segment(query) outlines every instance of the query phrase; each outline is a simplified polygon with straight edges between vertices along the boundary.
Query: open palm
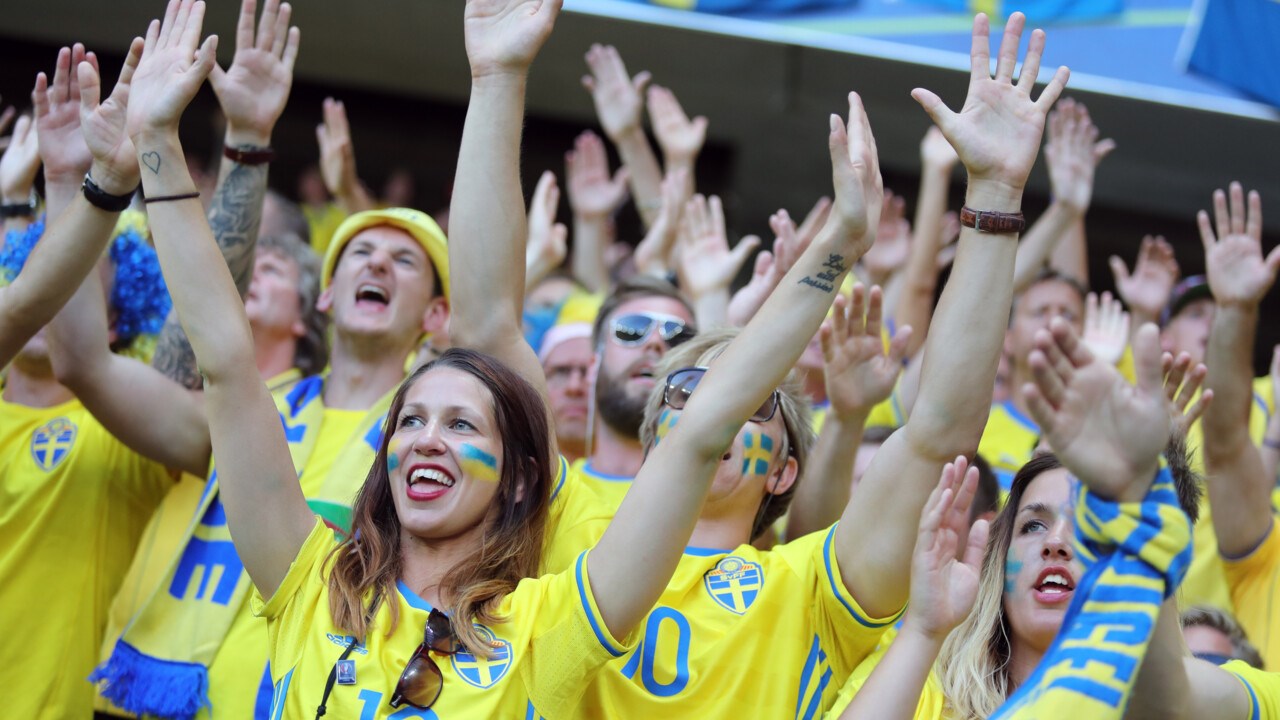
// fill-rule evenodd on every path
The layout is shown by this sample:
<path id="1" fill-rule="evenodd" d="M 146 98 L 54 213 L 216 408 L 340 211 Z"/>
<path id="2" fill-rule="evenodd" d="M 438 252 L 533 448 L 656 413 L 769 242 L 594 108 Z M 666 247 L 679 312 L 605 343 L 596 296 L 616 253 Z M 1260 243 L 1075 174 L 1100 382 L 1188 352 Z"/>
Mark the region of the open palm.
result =
<path id="1" fill-rule="evenodd" d="M 889 397 L 900 373 L 910 328 L 904 328 L 896 333 L 887 353 L 881 336 L 882 292 L 878 286 L 873 286 L 868 293 L 861 284 L 856 284 L 847 302 L 843 295 L 837 298 L 832 315 L 819 331 L 824 360 L 826 389 L 833 411 L 838 414 L 866 411 Z"/>
<path id="2" fill-rule="evenodd" d="M 1216 229 L 1210 225 L 1207 213 L 1200 211 L 1197 219 L 1205 251 L 1207 278 L 1216 301 L 1220 303 L 1257 303 L 1270 289 L 1280 268 L 1280 248 L 1274 249 L 1264 258 L 1261 244 L 1262 218 L 1260 194 L 1252 190 L 1248 196 L 1248 212 L 1246 217 L 1244 190 L 1239 183 L 1233 182 L 1230 187 L 1230 206 L 1222 189 L 1214 192 Z"/>
<path id="3" fill-rule="evenodd" d="M 176 131 L 180 117 L 213 67 L 217 41 L 216 36 L 209 36 L 202 45 L 200 39 L 205 9 L 204 1 L 171 0 L 163 22 L 153 21 L 148 29 L 141 60 L 132 80 L 126 121 L 128 133 L 132 139 L 147 131 Z"/>
<path id="4" fill-rule="evenodd" d="M 230 68 L 224 72 L 215 65 L 211 72 L 210 83 L 219 101 L 230 128 L 248 130 L 269 136 L 285 107 L 290 93 L 299 42 L 299 30 L 289 27 L 291 6 L 278 0 L 267 0 L 255 38 L 254 26 L 255 0 L 244 0 L 236 32 L 236 51 Z"/>
<path id="5" fill-rule="evenodd" d="M 556 17 L 562 4 L 561 0 L 467 0 L 464 15 L 465 43 L 473 77 L 515 72 L 522 73 L 527 70 L 553 28 Z"/>
<path id="6" fill-rule="evenodd" d="M 1173 426 L 1168 401 L 1164 392 L 1158 332 L 1154 325 L 1146 325 L 1136 334 L 1133 342 L 1137 386 L 1130 385 L 1116 368 L 1094 357 L 1067 323 L 1059 319 L 1053 322 L 1052 335 L 1042 334 L 1031 357 L 1035 385 L 1024 388 L 1033 417 L 1039 423 L 1051 447 L 1067 468 L 1100 496 L 1117 499 L 1152 477 L 1143 477 L 1167 443 Z"/>
<path id="7" fill-rule="evenodd" d="M 977 469 L 968 467 L 964 456 L 945 466 L 940 480 L 923 509 L 912 560 L 908 622 L 926 634 L 938 638 L 944 637 L 968 616 L 976 599 L 987 533 L 987 523 L 983 519 L 974 524 L 962 552 L 960 537 L 969 522 L 969 511 L 977 484 Z"/>
<path id="8" fill-rule="evenodd" d="M 114 89 L 106 101 L 99 103 L 101 88 L 100 78 L 95 68 L 85 65 L 81 67 L 79 75 L 81 103 L 80 120 L 84 142 L 95 159 L 113 169 L 118 175 L 130 178 L 136 183 L 137 167 L 136 150 L 126 131 L 126 118 L 132 79 L 140 60 L 143 48 L 143 40 L 134 38 Z"/>

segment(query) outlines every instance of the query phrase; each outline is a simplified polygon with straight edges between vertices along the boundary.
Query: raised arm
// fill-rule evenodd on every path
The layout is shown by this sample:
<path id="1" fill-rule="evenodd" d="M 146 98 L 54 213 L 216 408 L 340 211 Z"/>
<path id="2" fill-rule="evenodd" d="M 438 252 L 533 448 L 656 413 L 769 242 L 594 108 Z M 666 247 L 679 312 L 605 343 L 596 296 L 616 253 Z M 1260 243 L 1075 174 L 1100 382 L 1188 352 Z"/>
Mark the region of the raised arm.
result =
<path id="1" fill-rule="evenodd" d="M 569 203 L 573 213 L 573 236 L 572 265 L 575 278 L 593 293 L 604 293 L 609 290 L 610 278 L 605 256 L 606 249 L 612 240 L 612 216 L 628 198 L 627 182 L 629 175 L 626 167 L 619 168 L 611 177 L 609 173 L 608 160 L 603 141 L 591 131 L 586 131 L 576 138 L 574 149 L 566 153 L 566 184 Z"/>
<path id="2" fill-rule="evenodd" d="M 519 157 L 527 75 L 534 58 L 551 31 L 560 7 L 559 0 L 468 0 L 465 12 L 465 41 L 472 74 L 472 87 L 459 155 L 450 214 L 449 264 L 452 270 L 450 336 L 455 345 L 480 350 L 497 357 L 534 385 L 545 398 L 546 385 L 542 367 L 520 331 L 525 291 L 524 265 L 527 236 L 525 209 L 519 174 Z"/>
<path id="3" fill-rule="evenodd" d="M 320 169 L 326 188 L 334 198 L 339 208 L 348 215 L 374 208 L 375 204 L 358 176 L 354 147 L 351 136 L 350 126 L 343 101 L 327 98 L 322 103 L 323 121 L 315 130 L 320 151 Z"/>
<path id="4" fill-rule="evenodd" d="M 1275 479 L 1266 476 L 1260 454 L 1248 435 L 1248 421 L 1252 400 L 1252 359 L 1261 301 L 1273 285 L 1280 265 L 1280 248 L 1263 257 L 1261 242 L 1262 223 L 1260 195 L 1255 191 L 1249 192 L 1247 215 L 1245 193 L 1239 183 L 1231 183 L 1229 196 L 1219 189 L 1214 195 L 1215 228 L 1205 211 L 1199 212 L 1198 223 L 1205 250 L 1206 273 L 1217 305 L 1205 358 L 1209 373 L 1205 385 L 1215 393 L 1215 402 L 1206 410 L 1202 423 L 1205 462 L 1210 478 L 1208 485 L 1210 502 L 1216 517 L 1231 518 L 1231 522 L 1214 522 L 1220 552 L 1230 558 L 1249 554 L 1266 535 L 1272 525 L 1271 494 Z"/>
<path id="5" fill-rule="evenodd" d="M 163 23 L 151 22 L 128 106 L 127 126 L 141 164 L 153 237 L 178 316 L 194 350 L 205 381 L 205 397 L 220 492 L 237 550 L 256 587 L 267 597 L 275 591 L 315 522 L 299 487 L 277 411 L 257 372 L 250 328 L 237 289 L 211 233 L 184 162 L 178 132 L 179 117 L 215 64 L 216 36 L 199 43 L 205 3 L 170 0 Z"/>
<path id="6" fill-rule="evenodd" d="M 839 720 L 878 720 L 909 719 L 914 718 L 924 685 L 945 639 L 969 615 L 976 599 L 988 530 L 987 520 L 979 520 L 973 524 L 963 549 L 959 542 L 969 522 L 969 510 L 977 487 L 978 473 L 977 468 L 968 468 L 963 457 L 945 466 L 939 483 L 925 504 L 919 523 L 911 567 L 911 612 L 905 616 L 901 630 L 879 663 L 842 714 Z"/>
<path id="7" fill-rule="evenodd" d="M 907 600 L 910 558 L 915 522 L 943 466 L 958 456 L 975 452 L 989 412 L 991 394 L 1011 304 L 1016 233 L 990 234 L 964 227 L 952 273 L 926 339 L 919 395 L 907 424 L 884 443 L 865 474 L 856 501 L 848 504 L 834 537 L 843 581 L 865 611 L 879 618 L 897 612 Z M 912 91 L 957 152 L 969 175 L 966 205 L 975 210 L 1014 213 L 1020 211 L 1023 188 L 1037 154 L 1046 114 L 1066 84 L 1068 69 L 1060 68 L 1036 101 L 1030 98 L 1046 40 L 1042 31 L 1033 31 L 1021 76 L 1015 85 L 1012 78 L 1025 17 L 1015 12 L 1006 25 L 994 79 L 989 70 L 989 28 L 985 14 L 975 17 L 969 94 L 961 113 L 952 112 L 929 90 Z"/>
<path id="8" fill-rule="evenodd" d="M 673 92 L 667 88 L 653 85 L 648 88 L 647 103 L 651 124 L 656 139 L 663 152 L 665 173 L 670 176 L 676 171 L 684 171 L 684 182 L 681 187 L 682 198 L 687 199 L 696 190 L 696 178 L 695 174 L 697 158 L 705 142 L 708 123 L 707 118 L 700 116 L 689 118 Z"/>
<path id="9" fill-rule="evenodd" d="M 567 253 L 567 227 L 556 221 L 560 192 L 554 173 L 548 170 L 541 175 L 531 199 L 527 222 L 528 232 L 525 261 L 525 288 L 532 287 L 563 263 Z"/>
<path id="10" fill-rule="evenodd" d="M 917 200 L 910 254 L 902 273 L 899 301 L 892 316 L 897 326 L 909 325 L 918 330 L 908 348 L 908 355 L 913 356 L 923 343 L 932 317 L 938 275 L 937 256 L 942 242 L 944 222 L 952 170 L 958 159 L 954 149 L 936 126 L 931 125 L 921 143 L 921 183 Z"/>
<path id="11" fill-rule="evenodd" d="M 837 298 L 832 316 L 823 323 L 820 333 L 824 362 L 824 377 L 830 409 L 808 459 L 805 481 L 796 492 L 788 515 L 787 538 L 792 539 L 832 526 L 849 502 L 854 466 L 868 416 L 875 406 L 889 397 L 902 370 L 902 361 L 912 334 L 910 326 L 897 329 L 886 352 L 881 335 L 882 293 L 876 285 L 867 292 L 861 284 L 855 284 L 848 303 L 843 296 Z"/>
<path id="12" fill-rule="evenodd" d="M 727 325 L 730 300 L 730 287 L 742 266 L 759 245 L 759 239 L 754 236 L 742 237 L 734 247 L 729 247 L 721 200 L 716 195 L 708 199 L 696 195 L 685 204 L 684 221 L 679 236 L 675 263 L 681 289 L 690 299 L 694 307 L 698 328 L 709 328 Z M 678 171 L 664 183 L 664 195 L 668 192 L 667 183 L 683 183 L 684 171 Z M 680 192 L 677 185 L 672 201 L 679 197 Z"/>
<path id="13" fill-rule="evenodd" d="M 30 209 L 29 214 L 6 217 L 3 223 L 3 233 L 23 231 L 34 218 L 35 208 L 34 182 L 41 164 L 38 145 L 38 136 L 32 116 L 24 115 L 18 118 L 7 146 L 0 157 L 0 202 L 7 206 L 27 205 Z"/>
<path id="14" fill-rule="evenodd" d="M 604 621 L 615 635 L 631 629 L 652 607 L 666 585 L 693 530 L 712 479 L 726 449 L 751 415 L 782 381 L 817 330 L 850 267 L 873 241 L 883 192 L 874 142 L 860 98 L 851 92 L 849 125 L 832 115 L 829 141 L 837 199 L 828 223 L 748 325 L 713 364 L 681 414 L 679 424 L 650 453 L 604 536 L 588 557 L 591 582 Z"/>
<path id="15" fill-rule="evenodd" d="M 254 155 L 269 151 L 272 132 L 289 98 L 300 36 L 298 28 L 290 26 L 291 6 L 278 0 L 266 0 L 255 38 L 254 21 L 256 0 L 243 0 L 236 32 L 236 50 L 231 67 L 224 72 L 216 63 L 209 79 L 227 122 L 225 140 L 226 152 L 221 162 L 218 184 L 208 211 L 208 223 L 241 297 L 247 292 L 252 276 L 256 245 L 267 184 L 267 162 Z M 201 380 L 192 349 L 175 316 L 171 314 L 161 331 L 151 365 L 189 390 L 200 390 Z"/>
<path id="16" fill-rule="evenodd" d="M 1078 229 L 1077 248 L 1070 253 L 1074 260 L 1063 265 L 1059 270 L 1085 282 L 1087 265 L 1074 255 L 1084 256 L 1083 219 L 1091 201 L 1096 165 L 1115 147 L 1111 140 L 1097 141 L 1098 130 L 1092 123 L 1083 105 L 1067 99 L 1055 110 L 1049 121 L 1049 139 L 1045 147 L 1045 157 L 1049 168 L 1053 201 L 1043 214 L 1027 232 L 1018 250 L 1015 274 L 1015 292 L 1029 285 L 1066 242 L 1074 229 Z"/>
<path id="17" fill-rule="evenodd" d="M 1126 304 L 1132 317 L 1132 330 L 1136 331 L 1144 323 L 1158 323 L 1180 274 L 1180 270 L 1171 245 L 1161 236 L 1147 236 L 1141 242 L 1136 262 L 1131 272 L 1122 259 L 1113 255 L 1108 259 L 1118 295 Z"/>
<path id="18" fill-rule="evenodd" d="M 662 171 L 642 125 L 645 89 L 650 79 L 649 72 L 641 72 L 633 78 L 629 75 L 620 55 L 614 46 L 592 45 L 585 57 L 591 74 L 583 77 L 583 85 L 590 92 L 603 130 L 617 150 L 628 173 L 632 194 L 646 228 L 655 221 L 662 202 L 660 190 Z"/>
<path id="19" fill-rule="evenodd" d="M 74 54 L 65 47 L 59 57 L 54 86 L 47 89 L 43 73 L 38 77 L 36 87 L 38 124 L 43 123 L 48 166 L 57 171 L 53 178 L 63 178 L 87 167 L 95 185 L 110 196 L 128 197 L 137 186 L 138 177 L 128 140 L 120 131 L 80 134 L 81 125 L 103 128 L 122 122 L 130 86 L 142 49 L 136 41 L 131 47 L 115 89 L 107 101 L 99 105 L 100 85 L 95 67 L 82 59 L 77 69 L 74 95 L 65 85 L 72 80 L 70 68 L 64 67 Z M 44 239 L 35 248 L 19 276 L 8 286 L 0 289 L 0 367 L 6 366 L 26 341 L 55 316 L 98 263 L 118 214 L 90 204 L 83 194 L 68 195 L 60 190 L 58 200 L 50 194 L 50 214 Z M 87 139 L 102 140 L 91 152 Z M 92 76 L 78 77 L 87 68 Z M 74 96 L 76 108 L 67 108 Z M 50 179 L 51 186 L 65 181 Z M 66 141 L 70 147 L 53 144 Z M 76 54 L 84 58 L 82 46 Z"/>

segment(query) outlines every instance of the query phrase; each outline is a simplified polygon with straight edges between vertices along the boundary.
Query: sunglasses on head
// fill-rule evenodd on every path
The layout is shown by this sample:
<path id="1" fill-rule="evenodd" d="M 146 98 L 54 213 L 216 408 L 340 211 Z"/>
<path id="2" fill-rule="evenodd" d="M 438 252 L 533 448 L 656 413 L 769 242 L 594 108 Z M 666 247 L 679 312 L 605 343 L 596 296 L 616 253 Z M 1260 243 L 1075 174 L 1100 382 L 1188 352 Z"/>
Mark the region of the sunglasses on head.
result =
<path id="1" fill-rule="evenodd" d="M 684 409 L 688 400 L 706 372 L 707 368 L 703 367 L 690 367 L 677 370 L 667 377 L 663 392 L 663 404 L 673 409 L 680 410 Z M 759 423 L 767 422 L 774 416 L 779 406 L 779 394 L 776 388 L 748 420 Z"/>
<path id="2" fill-rule="evenodd" d="M 612 337 L 619 345 L 630 347 L 641 345 L 656 327 L 660 337 L 668 346 L 673 347 L 693 338 L 697 331 L 692 325 L 677 317 L 658 313 L 630 313 L 613 318 L 611 323 Z"/>
<path id="3" fill-rule="evenodd" d="M 403 670 L 389 704 L 394 708 L 404 704 L 423 710 L 428 709 L 440 696 L 443 685 L 442 672 L 430 653 L 434 652 L 451 656 L 460 650 L 461 646 L 453 630 L 451 622 L 447 615 L 436 609 L 432 609 L 424 629 L 424 640 L 415 651 Z"/>

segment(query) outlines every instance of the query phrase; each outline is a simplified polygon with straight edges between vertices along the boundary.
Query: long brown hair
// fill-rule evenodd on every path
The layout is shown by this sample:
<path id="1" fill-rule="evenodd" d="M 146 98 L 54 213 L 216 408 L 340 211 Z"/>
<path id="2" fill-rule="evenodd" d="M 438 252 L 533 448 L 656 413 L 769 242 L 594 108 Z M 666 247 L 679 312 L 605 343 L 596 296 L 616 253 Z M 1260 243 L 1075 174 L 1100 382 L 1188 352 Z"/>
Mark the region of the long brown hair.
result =
<path id="1" fill-rule="evenodd" d="M 550 427 L 544 402 L 532 385 L 494 358 L 472 350 L 452 349 L 417 369 L 401 384 L 388 411 L 377 455 L 353 507 L 353 533 L 330 554 L 330 611 L 336 626 L 364 639 L 378 599 L 393 597 L 402 566 L 400 521 L 396 512 L 387 469 L 388 444 L 409 389 L 425 374 L 440 367 L 464 371 L 479 380 L 489 390 L 492 408 L 503 449 L 495 519 L 484 531 L 480 547 L 446 574 L 440 585 L 440 596 L 446 599 L 456 634 L 468 652 L 488 658 L 491 649 L 471 623 L 493 624 L 505 620 L 495 614 L 503 597 L 513 591 L 520 579 L 536 576 L 541 554 L 555 465 L 550 450 Z M 399 621 L 396 603 L 391 603 L 390 636 Z"/>

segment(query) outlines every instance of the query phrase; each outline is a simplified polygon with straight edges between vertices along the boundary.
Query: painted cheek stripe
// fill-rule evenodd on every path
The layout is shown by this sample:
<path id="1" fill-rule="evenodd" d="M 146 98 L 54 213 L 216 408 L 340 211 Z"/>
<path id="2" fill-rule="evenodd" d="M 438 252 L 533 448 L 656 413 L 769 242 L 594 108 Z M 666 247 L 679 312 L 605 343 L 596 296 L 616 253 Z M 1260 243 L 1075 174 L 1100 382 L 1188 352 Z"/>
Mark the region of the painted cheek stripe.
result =
<path id="1" fill-rule="evenodd" d="M 461 447 L 461 468 L 467 475 L 476 479 L 488 482 L 497 482 L 499 478 L 496 457 L 472 445 L 464 443 Z"/>

